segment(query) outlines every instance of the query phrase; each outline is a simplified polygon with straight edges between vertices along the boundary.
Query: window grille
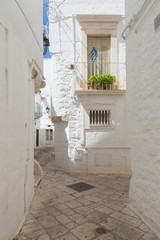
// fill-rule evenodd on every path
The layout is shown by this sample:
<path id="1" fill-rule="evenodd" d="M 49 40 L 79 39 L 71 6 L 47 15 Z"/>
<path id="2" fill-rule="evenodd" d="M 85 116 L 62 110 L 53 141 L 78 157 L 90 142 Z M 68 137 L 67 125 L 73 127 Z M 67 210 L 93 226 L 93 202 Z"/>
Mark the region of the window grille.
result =
<path id="1" fill-rule="evenodd" d="M 111 126 L 111 110 L 90 110 L 89 114 L 89 118 L 90 126 Z"/>

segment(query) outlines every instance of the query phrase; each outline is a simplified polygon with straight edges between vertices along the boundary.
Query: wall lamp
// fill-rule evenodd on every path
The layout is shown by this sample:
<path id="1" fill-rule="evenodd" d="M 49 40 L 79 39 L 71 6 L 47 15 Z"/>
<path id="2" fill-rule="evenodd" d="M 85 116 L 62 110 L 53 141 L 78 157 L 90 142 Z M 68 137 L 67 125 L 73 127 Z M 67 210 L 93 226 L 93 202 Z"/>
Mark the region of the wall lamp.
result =
<path id="1" fill-rule="evenodd" d="M 44 56 L 47 52 L 48 45 L 49 47 L 50 45 L 49 40 L 44 34 L 43 32 L 43 42 L 44 50 L 43 54 Z"/>

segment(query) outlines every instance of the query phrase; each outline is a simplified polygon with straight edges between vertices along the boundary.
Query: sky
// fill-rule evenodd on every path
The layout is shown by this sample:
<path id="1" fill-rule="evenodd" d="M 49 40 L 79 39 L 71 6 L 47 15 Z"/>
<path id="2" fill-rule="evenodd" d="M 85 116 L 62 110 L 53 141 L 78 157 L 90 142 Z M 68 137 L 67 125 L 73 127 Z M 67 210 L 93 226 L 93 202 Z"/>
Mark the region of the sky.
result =
<path id="1" fill-rule="evenodd" d="M 48 0 L 43 0 L 43 25 L 46 25 L 48 21 L 47 12 L 47 10 Z M 42 56 L 45 58 L 50 58 L 49 48 L 48 47 L 46 55 Z M 44 34 L 46 35 L 45 31 L 43 29 Z M 48 30 L 49 32 L 49 29 Z"/>

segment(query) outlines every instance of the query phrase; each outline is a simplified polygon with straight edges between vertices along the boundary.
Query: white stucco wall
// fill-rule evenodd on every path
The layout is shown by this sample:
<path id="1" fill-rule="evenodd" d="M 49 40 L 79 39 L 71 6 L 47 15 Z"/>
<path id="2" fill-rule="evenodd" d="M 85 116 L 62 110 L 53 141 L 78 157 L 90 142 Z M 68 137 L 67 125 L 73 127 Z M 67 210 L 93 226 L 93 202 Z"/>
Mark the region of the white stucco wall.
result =
<path id="1" fill-rule="evenodd" d="M 37 29 L 34 36 L 30 29 L 26 20 L 16 2 L 7 0 L 1 3 L 0 14 L 0 71 L 1 75 L 0 80 L 0 107 L 1 111 L 0 124 L 0 204 L 0 240 L 7 240 L 12 239 L 15 234 L 19 229 L 23 221 L 33 195 L 34 187 L 33 165 L 34 155 L 33 157 L 34 135 L 34 82 L 31 78 L 30 71 L 30 64 L 33 58 L 41 69 L 42 65 L 42 53 L 38 44 L 38 43 L 42 46 L 41 34 L 40 34 L 42 27 L 42 18 L 41 13 L 42 7 L 42 3 L 35 1 L 17 1 L 21 6 L 33 29 Z M 36 20 L 35 17 L 35 11 L 36 13 Z M 35 39 L 36 35 L 37 42 Z"/>
<path id="2" fill-rule="evenodd" d="M 83 14 L 110 15 L 124 15 L 124 9 L 125 5 L 123 0 L 111 1 L 102 1 L 100 5 L 99 0 L 89 1 L 81 1 L 67 0 L 56 10 L 61 19 L 57 23 L 50 14 L 50 20 L 55 22 L 50 24 L 50 52 L 52 57 L 51 61 L 52 67 L 51 71 L 52 91 L 52 116 L 61 116 L 64 121 L 60 122 L 55 122 L 55 163 L 56 167 L 67 171 L 96 173 L 100 172 L 107 173 L 130 173 L 130 145 L 127 136 L 126 112 L 125 107 L 126 103 L 126 99 L 125 95 L 121 96 L 91 95 L 81 96 L 75 95 L 76 83 L 77 79 L 82 81 L 82 71 L 80 63 L 82 62 L 82 56 L 86 50 L 83 51 L 84 46 L 83 39 L 82 27 L 76 19 L 76 14 Z M 87 104 L 93 105 L 98 104 L 99 108 L 103 104 L 113 105 L 115 114 L 114 119 L 115 124 L 113 129 L 96 128 L 88 131 L 85 126 L 85 113 Z M 122 29 L 124 28 L 124 23 L 123 18 L 117 25 L 114 31 L 116 32 L 114 43 L 116 47 L 114 53 L 117 57 L 118 62 L 125 62 L 125 43 L 121 36 Z M 70 63 L 75 63 L 75 69 L 69 69 Z M 106 26 L 105 23 L 100 26 L 100 32 Z M 104 30 L 103 34 L 107 34 Z M 56 7 L 53 2 L 53 7 Z"/>
<path id="3" fill-rule="evenodd" d="M 127 55 L 127 93 L 128 111 L 131 134 L 131 160 L 133 176 L 131 181 L 130 192 L 130 205 L 160 238 L 160 207 L 159 209 L 160 201 L 159 189 L 160 175 L 160 164 L 159 157 L 160 153 L 159 142 L 160 131 L 159 124 L 160 126 L 159 105 L 159 90 L 160 84 L 159 80 L 160 70 L 160 61 L 159 63 L 160 55 L 159 51 L 160 27 L 155 32 L 154 24 L 154 20 L 160 12 L 160 1 L 149 1 L 142 10 L 139 17 L 134 23 L 131 28 L 126 31 Z M 126 9 L 127 19 L 130 20 L 139 10 L 137 7 L 137 1 L 127 0 L 126 3 Z"/>

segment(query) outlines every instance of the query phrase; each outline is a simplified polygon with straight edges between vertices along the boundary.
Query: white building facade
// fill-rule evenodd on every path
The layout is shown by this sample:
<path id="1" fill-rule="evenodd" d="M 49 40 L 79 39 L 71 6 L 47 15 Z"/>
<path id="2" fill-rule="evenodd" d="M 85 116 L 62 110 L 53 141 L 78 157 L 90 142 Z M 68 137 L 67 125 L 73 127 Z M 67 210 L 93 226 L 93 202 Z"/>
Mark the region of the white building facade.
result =
<path id="1" fill-rule="evenodd" d="M 125 67 L 125 43 L 120 34 L 124 28 L 124 12 L 125 4 L 123 0 L 115 0 L 114 2 L 107 0 L 100 2 L 97 0 L 91 1 L 89 0 L 83 1 L 66 0 L 61 5 L 59 1 L 50 2 L 50 14 L 49 18 L 50 24 L 50 43 L 51 65 L 52 101 L 52 107 L 51 111 L 52 119 L 55 125 L 55 167 L 62 170 L 70 172 L 101 173 L 107 173 L 130 174 L 130 146 L 128 136 L 126 113 Z M 107 73 L 117 76 L 118 90 L 88 90 L 87 85 L 88 78 L 92 75 L 106 74 Z M 94 54 L 95 59 L 91 58 Z"/>
<path id="2" fill-rule="evenodd" d="M 160 55 L 159 51 L 160 41 L 160 1 L 154 0 L 150 1 L 126 0 L 126 28 L 123 34 L 126 38 L 127 50 L 127 98 L 129 119 L 131 134 L 131 162 L 133 175 L 131 180 L 130 191 L 130 205 L 141 217 L 146 224 L 160 237 L 160 196 L 159 191 L 160 173 L 160 163 L 159 159 L 160 151 L 159 143 L 160 129 L 159 127 L 160 123 L 159 110 L 160 102 L 159 95 Z"/>
<path id="3" fill-rule="evenodd" d="M 44 85 L 42 71 L 43 57 L 42 20 L 42 2 L 14 0 L 11 1 L 7 0 L 2 2 L 1 1 L 0 14 L 0 71 L 1 75 L 0 80 L 0 107 L 1 111 L 0 124 L 0 172 L 0 240 L 11 240 L 20 228 L 28 208 L 33 196 L 34 188 L 34 155 L 33 151 L 34 143 L 34 94 L 39 91 L 41 86 Z"/>

